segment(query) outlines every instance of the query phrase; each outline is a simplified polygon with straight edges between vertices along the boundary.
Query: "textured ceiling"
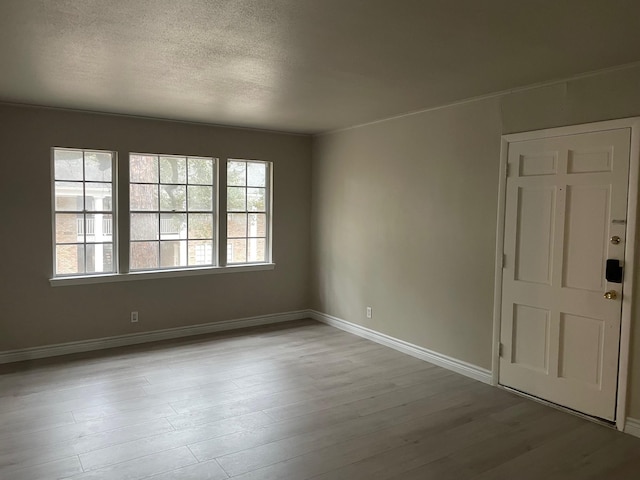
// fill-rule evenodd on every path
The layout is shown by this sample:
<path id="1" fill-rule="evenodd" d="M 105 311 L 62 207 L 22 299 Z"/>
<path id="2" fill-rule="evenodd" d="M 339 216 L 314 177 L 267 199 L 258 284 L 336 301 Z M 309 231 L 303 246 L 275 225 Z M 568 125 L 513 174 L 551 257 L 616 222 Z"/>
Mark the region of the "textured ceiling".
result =
<path id="1" fill-rule="evenodd" d="M 117 0 L 0 0 L 0 101 L 13 102 L 307 133 L 326 131 L 507 89 L 633 62 L 640 60 L 640 0 Z"/>

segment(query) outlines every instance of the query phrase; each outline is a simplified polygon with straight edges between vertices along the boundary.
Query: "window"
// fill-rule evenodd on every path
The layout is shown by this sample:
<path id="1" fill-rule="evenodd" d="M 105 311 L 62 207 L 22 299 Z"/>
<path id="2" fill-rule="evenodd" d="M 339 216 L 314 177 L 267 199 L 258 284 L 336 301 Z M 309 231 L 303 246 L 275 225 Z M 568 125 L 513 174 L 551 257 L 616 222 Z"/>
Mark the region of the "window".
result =
<path id="1" fill-rule="evenodd" d="M 222 182 L 226 179 L 226 190 L 218 192 L 218 160 L 214 157 L 129 153 L 128 179 L 124 172 L 120 179 L 128 181 L 129 209 L 120 220 L 129 223 L 129 235 L 119 239 L 116 218 L 119 203 L 117 196 L 117 158 L 115 152 L 57 147 L 52 149 L 54 272 L 53 284 L 92 283 L 144 278 L 148 274 L 159 277 L 219 273 L 226 270 L 219 265 L 236 267 L 227 271 L 271 269 L 271 190 L 272 164 L 266 161 L 227 159 Z M 218 215 L 218 202 L 220 194 L 226 194 L 226 211 Z M 120 276 L 119 258 L 128 266 Z M 219 255 L 227 258 L 220 263 Z"/>
<path id="2" fill-rule="evenodd" d="M 111 200 L 114 189 L 114 163 L 115 155 L 111 152 L 88 150 L 53 148 L 53 217 L 54 255 L 54 272 L 56 276 L 110 273 L 115 272 L 113 231 L 115 230 L 114 213 Z"/>
<path id="3" fill-rule="evenodd" d="M 269 216 L 270 208 L 270 162 L 237 160 L 228 160 L 227 167 L 227 264 L 250 263 L 262 263 L 270 260 L 269 230 L 270 220 Z"/>
<path id="4" fill-rule="evenodd" d="M 215 205 L 215 160 L 211 158 L 131 154 L 130 159 L 130 271 L 137 271 L 215 265 L 213 249 L 215 237 L 214 219 Z"/>

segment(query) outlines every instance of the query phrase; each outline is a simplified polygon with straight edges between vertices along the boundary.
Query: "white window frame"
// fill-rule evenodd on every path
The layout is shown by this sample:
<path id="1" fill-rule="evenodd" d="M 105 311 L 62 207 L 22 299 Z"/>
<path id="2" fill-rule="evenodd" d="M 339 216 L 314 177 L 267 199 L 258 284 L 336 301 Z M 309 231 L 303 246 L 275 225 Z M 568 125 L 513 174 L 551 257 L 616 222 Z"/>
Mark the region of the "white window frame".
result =
<path id="1" fill-rule="evenodd" d="M 117 204 L 117 180 L 118 176 L 117 167 L 117 155 L 116 151 L 87 148 L 74 148 L 57 146 L 51 148 L 50 157 L 51 189 L 51 202 L 52 240 L 53 276 L 52 280 L 73 278 L 87 278 L 108 276 L 118 274 L 119 270 L 117 215 L 118 211 Z M 82 180 L 56 180 L 55 163 L 56 151 L 73 151 L 82 153 L 82 164 L 83 176 Z M 62 243 L 57 243 L 56 214 L 69 214 L 82 215 L 83 222 L 82 229 L 82 234 L 84 238 L 82 242 Z M 62 182 L 82 184 L 83 196 L 83 210 L 56 210 L 56 181 Z M 94 181 L 86 179 L 85 164 L 85 156 L 86 152 L 102 153 L 111 155 L 111 182 Z M 58 245 L 71 245 L 82 246 L 84 250 L 83 260 L 84 264 L 84 273 L 58 273 L 58 258 L 57 249 Z M 84 227 L 87 221 L 87 215 L 102 214 L 111 215 L 111 242 L 87 242 L 87 235 Z M 87 272 L 87 245 L 101 245 L 112 244 L 112 271 L 102 272 Z M 111 183 L 111 210 L 86 210 L 86 187 L 86 183 Z"/>
<path id="2" fill-rule="evenodd" d="M 157 186 L 158 200 L 158 210 L 134 210 L 129 203 L 128 211 L 130 232 L 128 249 L 129 253 L 129 272 L 134 273 L 146 273 L 170 270 L 177 271 L 203 268 L 208 269 L 218 267 L 217 247 L 219 236 L 218 200 L 219 196 L 218 179 L 220 158 L 197 155 L 189 155 L 130 152 L 128 159 L 130 167 L 132 156 L 142 156 L 155 157 L 157 162 L 158 176 L 158 183 L 131 181 L 131 172 L 129 173 L 128 190 L 130 199 L 132 185 L 152 185 Z M 161 267 L 161 251 L 162 243 L 170 240 L 162 239 L 162 214 L 184 214 L 186 218 L 186 237 L 174 240 L 175 241 L 184 241 L 187 246 L 186 254 L 188 263 L 188 249 L 189 241 L 196 241 L 202 239 L 189 239 L 189 214 L 212 214 L 212 238 L 203 240 L 212 242 L 212 263 L 203 265 L 190 265 Z M 158 268 L 131 269 L 132 261 L 132 247 L 134 243 L 156 242 L 158 246 Z M 154 240 L 133 240 L 131 219 L 133 214 L 155 214 L 158 218 L 158 238 Z M 170 211 L 161 209 L 161 199 L 160 190 L 163 185 L 185 186 L 185 211 Z M 186 177 L 184 183 L 162 183 L 160 166 L 161 158 L 168 158 L 185 159 Z M 188 182 L 188 171 L 189 159 L 202 159 L 212 161 L 212 184 L 194 184 Z M 189 210 L 188 186 L 204 186 L 212 188 L 212 210 Z"/>
<path id="3" fill-rule="evenodd" d="M 246 214 L 248 220 L 248 215 L 254 213 L 266 213 L 265 237 L 248 237 L 248 225 L 245 237 L 230 237 L 227 229 L 225 238 L 227 255 L 226 264 L 229 266 L 270 264 L 272 261 L 272 204 L 273 162 L 253 159 L 228 158 L 225 165 L 228 171 L 229 162 L 242 162 L 248 165 L 251 163 L 265 165 L 265 187 L 248 186 L 248 177 L 245 176 L 245 182 L 244 186 L 236 185 L 229 185 L 228 173 L 226 176 L 226 183 L 225 194 L 228 200 L 228 192 L 229 188 L 239 187 L 247 189 L 252 188 L 265 188 L 265 212 L 248 211 L 248 198 L 245 198 L 245 211 L 229 210 L 228 203 L 225 214 L 225 220 L 228 226 L 228 220 L 229 214 Z M 229 253 L 229 240 L 238 239 L 244 238 L 247 241 L 246 252 L 248 252 L 248 243 L 251 238 L 265 238 L 265 257 L 264 261 L 251 262 L 246 259 L 248 253 L 245 253 L 245 262 L 231 262 L 228 257 Z"/>

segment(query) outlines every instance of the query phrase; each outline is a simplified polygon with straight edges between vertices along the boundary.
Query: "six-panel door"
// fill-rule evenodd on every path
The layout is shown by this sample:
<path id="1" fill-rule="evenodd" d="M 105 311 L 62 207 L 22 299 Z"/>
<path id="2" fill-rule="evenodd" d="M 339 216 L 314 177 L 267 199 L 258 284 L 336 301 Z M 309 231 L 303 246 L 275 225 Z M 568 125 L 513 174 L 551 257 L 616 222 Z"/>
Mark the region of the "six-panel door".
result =
<path id="1" fill-rule="evenodd" d="M 623 262 L 627 200 L 630 141 L 630 128 L 510 143 L 508 151 L 508 169 L 505 222 L 505 261 L 503 273 L 501 336 L 500 383 L 516 389 L 587 414 L 611 420 L 615 417 L 621 310 L 622 284 L 606 282 L 605 273 L 606 259 L 617 259 Z M 605 292 L 615 292 L 616 298 L 606 299 Z M 620 243 L 611 242 L 613 236 L 621 237 Z"/>

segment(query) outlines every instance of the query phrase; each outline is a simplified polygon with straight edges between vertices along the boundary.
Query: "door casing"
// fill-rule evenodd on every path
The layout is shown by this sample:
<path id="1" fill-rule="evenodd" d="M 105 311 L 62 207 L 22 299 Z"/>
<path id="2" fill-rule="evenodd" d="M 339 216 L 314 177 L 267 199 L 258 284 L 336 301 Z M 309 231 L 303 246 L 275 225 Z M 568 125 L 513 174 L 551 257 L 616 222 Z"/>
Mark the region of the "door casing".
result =
<path id="1" fill-rule="evenodd" d="M 618 373 L 618 385 L 616 405 L 616 428 L 622 432 L 625 426 L 628 383 L 631 334 L 631 320 L 633 297 L 633 283 L 635 264 L 635 253 L 638 195 L 638 183 L 640 167 L 640 117 L 600 122 L 503 135 L 501 139 L 501 153 L 499 174 L 498 207 L 496 242 L 493 325 L 492 380 L 493 385 L 499 386 L 499 353 L 501 322 L 502 288 L 506 200 L 507 162 L 509 144 L 515 142 L 603 131 L 630 127 L 631 131 L 629 182 L 627 212 L 624 277 L 623 281 L 625 294 L 622 300 L 621 328 Z"/>

